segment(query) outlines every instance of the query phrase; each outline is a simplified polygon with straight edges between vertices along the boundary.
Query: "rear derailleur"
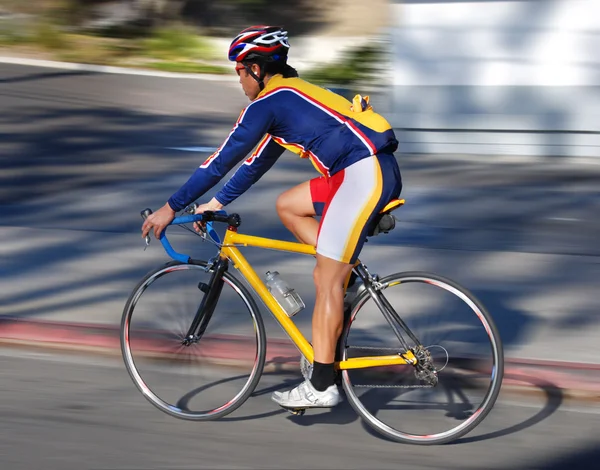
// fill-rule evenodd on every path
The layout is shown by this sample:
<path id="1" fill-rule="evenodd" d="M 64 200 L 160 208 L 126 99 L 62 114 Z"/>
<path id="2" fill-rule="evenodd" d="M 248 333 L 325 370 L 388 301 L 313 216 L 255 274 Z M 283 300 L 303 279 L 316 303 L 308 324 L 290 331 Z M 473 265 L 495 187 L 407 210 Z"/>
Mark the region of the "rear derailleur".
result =
<path id="1" fill-rule="evenodd" d="M 417 379 L 430 386 L 436 386 L 438 383 L 438 372 L 433 363 L 430 352 L 424 347 L 421 345 L 412 349 L 412 351 L 417 360 L 414 372 Z"/>

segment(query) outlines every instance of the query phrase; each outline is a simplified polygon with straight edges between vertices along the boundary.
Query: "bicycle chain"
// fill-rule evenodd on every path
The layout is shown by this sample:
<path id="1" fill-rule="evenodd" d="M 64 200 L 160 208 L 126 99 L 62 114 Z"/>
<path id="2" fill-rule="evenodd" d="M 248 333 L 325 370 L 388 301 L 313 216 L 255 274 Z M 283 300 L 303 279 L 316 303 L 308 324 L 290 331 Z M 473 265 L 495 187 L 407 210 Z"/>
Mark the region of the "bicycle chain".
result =
<path id="1" fill-rule="evenodd" d="M 352 387 L 363 388 L 434 388 L 434 386 L 430 385 L 374 385 L 352 384 Z"/>
<path id="2" fill-rule="evenodd" d="M 354 349 L 373 350 L 388 350 L 396 352 L 398 354 L 402 354 L 400 353 L 399 353 L 397 348 L 376 347 L 362 346 L 346 346 L 346 349 Z"/>
<path id="3" fill-rule="evenodd" d="M 363 388 L 401 388 L 405 389 L 422 388 L 434 388 L 434 385 L 376 385 L 352 384 L 352 387 Z M 397 348 L 372 347 L 366 346 L 359 346 L 355 347 L 351 346 L 347 346 L 346 349 L 351 349 L 374 350 L 388 350 L 393 351 L 399 354 Z"/>

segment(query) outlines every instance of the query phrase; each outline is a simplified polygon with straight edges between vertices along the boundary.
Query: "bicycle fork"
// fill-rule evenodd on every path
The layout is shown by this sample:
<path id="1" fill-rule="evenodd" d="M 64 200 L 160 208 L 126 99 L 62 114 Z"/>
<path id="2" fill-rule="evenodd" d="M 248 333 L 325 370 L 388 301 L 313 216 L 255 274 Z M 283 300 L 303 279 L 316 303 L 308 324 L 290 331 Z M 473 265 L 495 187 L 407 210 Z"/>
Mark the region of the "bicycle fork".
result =
<path id="1" fill-rule="evenodd" d="M 198 285 L 198 289 L 204 293 L 202 300 L 198 308 L 195 316 L 185 338 L 182 342 L 183 345 L 188 346 L 199 341 L 202 337 L 214 312 L 224 284 L 223 275 L 228 268 L 228 260 L 223 258 L 218 258 L 220 259 L 211 265 L 207 266 L 207 270 L 212 268 L 213 272 L 208 284 L 201 282 Z"/>

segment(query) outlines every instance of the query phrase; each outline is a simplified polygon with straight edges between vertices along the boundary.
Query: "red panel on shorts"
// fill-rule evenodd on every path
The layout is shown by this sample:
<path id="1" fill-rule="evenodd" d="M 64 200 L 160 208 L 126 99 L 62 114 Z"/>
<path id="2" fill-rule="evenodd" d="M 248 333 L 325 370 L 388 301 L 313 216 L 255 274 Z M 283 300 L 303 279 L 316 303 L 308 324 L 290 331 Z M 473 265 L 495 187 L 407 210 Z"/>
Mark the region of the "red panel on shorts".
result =
<path id="1" fill-rule="evenodd" d="M 344 170 L 342 170 L 330 177 L 323 176 L 310 180 L 310 191 L 314 209 L 317 216 L 324 216 L 326 211 L 326 206 L 331 200 L 342 183 L 344 179 Z"/>

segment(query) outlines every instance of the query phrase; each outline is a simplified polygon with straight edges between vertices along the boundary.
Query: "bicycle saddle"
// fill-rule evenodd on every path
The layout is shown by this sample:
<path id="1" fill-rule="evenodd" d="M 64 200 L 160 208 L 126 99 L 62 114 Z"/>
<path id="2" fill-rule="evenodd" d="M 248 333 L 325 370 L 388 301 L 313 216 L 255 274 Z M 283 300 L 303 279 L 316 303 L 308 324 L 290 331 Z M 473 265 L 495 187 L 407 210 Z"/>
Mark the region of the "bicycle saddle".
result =
<path id="1" fill-rule="evenodd" d="M 392 199 L 379 213 L 371 225 L 367 233 L 367 236 L 374 236 L 380 233 L 387 233 L 395 228 L 395 217 L 389 213 L 406 203 L 404 199 Z"/>
<path id="2" fill-rule="evenodd" d="M 391 212 L 401 206 L 405 204 L 405 200 L 403 199 L 392 199 L 380 212 L 380 214 L 386 214 Z"/>

